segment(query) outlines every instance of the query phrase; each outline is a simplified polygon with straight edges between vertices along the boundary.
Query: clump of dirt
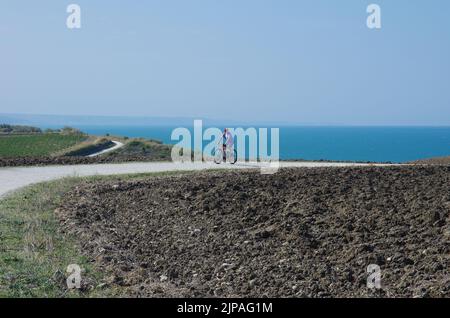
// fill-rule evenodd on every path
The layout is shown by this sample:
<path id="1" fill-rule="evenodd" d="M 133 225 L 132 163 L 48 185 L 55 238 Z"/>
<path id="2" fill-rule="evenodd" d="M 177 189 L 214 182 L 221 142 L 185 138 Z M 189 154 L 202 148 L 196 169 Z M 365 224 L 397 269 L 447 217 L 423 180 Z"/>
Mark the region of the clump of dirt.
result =
<path id="1" fill-rule="evenodd" d="M 208 172 L 116 182 L 88 182 L 71 191 L 58 212 L 63 230 L 76 235 L 83 250 L 97 265 L 110 275 L 109 284 L 127 286 L 130 296 L 257 297 L 450 297 L 450 190 L 450 167 L 386 167 L 283 169 L 274 175 L 262 175 L 255 171 Z M 381 290 L 367 288 L 368 264 L 378 264 L 381 270 Z"/>

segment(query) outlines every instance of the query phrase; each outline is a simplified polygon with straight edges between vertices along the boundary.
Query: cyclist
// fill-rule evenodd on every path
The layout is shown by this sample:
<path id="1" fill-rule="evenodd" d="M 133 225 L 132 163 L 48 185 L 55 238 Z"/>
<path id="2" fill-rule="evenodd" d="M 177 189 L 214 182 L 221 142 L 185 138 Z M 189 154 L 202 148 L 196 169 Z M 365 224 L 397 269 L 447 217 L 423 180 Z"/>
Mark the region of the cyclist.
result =
<path id="1" fill-rule="evenodd" d="M 223 151 L 223 160 L 225 163 L 226 159 L 226 151 L 227 145 L 231 150 L 233 147 L 234 142 L 232 134 L 231 133 L 228 128 L 225 128 L 222 135 Z"/>

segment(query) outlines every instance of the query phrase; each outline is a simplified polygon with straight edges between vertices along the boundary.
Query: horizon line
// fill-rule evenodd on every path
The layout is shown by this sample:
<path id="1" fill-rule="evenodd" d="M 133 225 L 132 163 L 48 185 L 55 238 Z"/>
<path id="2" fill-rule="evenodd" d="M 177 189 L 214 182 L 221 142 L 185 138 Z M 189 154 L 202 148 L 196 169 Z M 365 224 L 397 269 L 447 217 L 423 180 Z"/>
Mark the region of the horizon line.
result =
<path id="1" fill-rule="evenodd" d="M 412 124 L 406 123 L 375 123 L 371 124 L 365 123 L 337 123 L 317 122 L 313 123 L 303 122 L 299 122 L 260 120 L 256 120 L 251 122 L 247 120 L 225 119 L 220 119 L 208 117 L 196 116 L 168 116 L 160 115 L 156 116 L 146 115 L 102 115 L 80 114 L 55 114 L 19 113 L 0 113 L 0 116 L 21 116 L 60 117 L 82 117 L 87 119 L 92 117 L 122 119 L 135 119 L 140 120 L 151 119 L 186 120 L 195 121 L 193 120 L 212 121 L 219 124 L 223 124 L 244 125 L 270 125 L 289 126 L 294 127 L 298 126 L 321 127 L 450 127 L 450 123 L 440 123 L 436 124 L 422 123 L 416 123 Z M 79 125 L 91 125 L 95 126 L 114 125 L 120 126 L 123 125 L 129 125 L 129 123 L 117 124 L 90 123 L 82 124 L 76 124 Z M 163 124 L 151 124 L 158 126 L 167 126 L 168 124 L 161 123 Z M 0 122 L 0 124 L 10 124 L 6 123 Z M 25 124 L 21 124 L 17 123 L 17 125 L 27 125 Z"/>

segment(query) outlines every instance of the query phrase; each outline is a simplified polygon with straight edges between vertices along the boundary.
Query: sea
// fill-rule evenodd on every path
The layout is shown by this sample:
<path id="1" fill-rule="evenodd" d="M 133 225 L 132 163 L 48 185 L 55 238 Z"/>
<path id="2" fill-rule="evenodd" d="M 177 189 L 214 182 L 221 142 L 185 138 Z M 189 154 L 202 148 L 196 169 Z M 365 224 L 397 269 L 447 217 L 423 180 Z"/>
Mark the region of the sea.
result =
<path id="1" fill-rule="evenodd" d="M 281 126 L 279 132 L 280 136 L 279 151 L 280 159 L 288 160 L 293 159 L 316 160 L 361 161 L 386 162 L 399 163 L 433 157 L 450 156 L 450 127 L 391 127 L 373 126 L 369 127 L 357 126 Z M 171 140 L 171 134 L 175 126 L 122 126 L 80 125 L 75 127 L 85 132 L 96 135 L 112 135 L 132 137 L 139 137 L 157 139 L 168 144 L 175 144 L 178 140 Z"/>

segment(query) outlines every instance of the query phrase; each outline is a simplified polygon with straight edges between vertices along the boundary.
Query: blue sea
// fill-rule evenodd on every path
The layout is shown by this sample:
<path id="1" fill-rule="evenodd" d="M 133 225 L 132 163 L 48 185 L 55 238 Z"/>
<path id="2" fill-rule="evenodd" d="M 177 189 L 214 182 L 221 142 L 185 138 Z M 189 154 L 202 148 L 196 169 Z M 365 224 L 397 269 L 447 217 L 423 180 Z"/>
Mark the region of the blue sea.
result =
<path id="1" fill-rule="evenodd" d="M 426 158 L 450 155 L 450 127 L 344 127 L 303 126 L 299 127 L 280 127 L 280 159 L 335 160 L 393 162 L 403 162 Z M 177 142 L 170 139 L 172 130 L 177 127 L 141 126 L 76 126 L 81 130 L 90 134 L 101 135 L 107 134 L 134 137 L 140 137 L 158 139 L 166 143 L 173 144 Z"/>

